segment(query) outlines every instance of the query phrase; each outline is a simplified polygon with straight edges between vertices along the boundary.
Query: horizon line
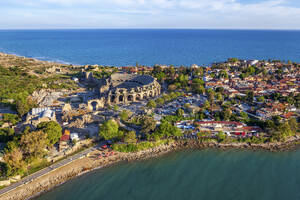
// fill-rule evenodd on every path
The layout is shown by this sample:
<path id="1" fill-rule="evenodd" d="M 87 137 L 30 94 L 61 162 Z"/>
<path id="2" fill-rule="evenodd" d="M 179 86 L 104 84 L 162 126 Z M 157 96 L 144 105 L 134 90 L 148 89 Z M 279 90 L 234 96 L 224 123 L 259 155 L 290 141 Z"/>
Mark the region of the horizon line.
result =
<path id="1" fill-rule="evenodd" d="M 125 27 L 127 28 L 121 27 L 95 27 L 90 28 L 86 27 L 75 27 L 67 28 L 69 27 L 65 27 L 63 28 L 0 28 L 0 31 L 6 31 L 17 30 L 15 31 L 22 30 L 243 30 L 248 31 L 246 30 L 253 31 L 300 31 L 300 28 L 296 29 L 282 29 L 276 28 L 272 29 L 264 28 L 200 28 L 186 27 L 168 28 L 152 27 L 154 28 L 144 27 L 139 28 L 131 27 Z"/>

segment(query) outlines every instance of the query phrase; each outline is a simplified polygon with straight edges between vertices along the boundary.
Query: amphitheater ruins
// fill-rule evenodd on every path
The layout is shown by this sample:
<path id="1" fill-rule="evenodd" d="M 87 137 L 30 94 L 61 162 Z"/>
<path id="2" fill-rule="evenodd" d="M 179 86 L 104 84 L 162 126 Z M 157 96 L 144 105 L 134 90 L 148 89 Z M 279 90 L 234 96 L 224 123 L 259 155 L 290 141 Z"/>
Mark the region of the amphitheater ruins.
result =
<path id="1" fill-rule="evenodd" d="M 114 73 L 109 77 L 104 79 L 98 79 L 94 78 L 92 72 L 84 72 L 84 78 L 86 81 L 93 82 L 95 86 L 94 89 L 95 94 L 97 94 L 97 98 L 87 100 L 89 110 L 96 110 L 99 108 L 104 107 L 104 105 L 127 104 L 133 102 L 138 102 L 138 101 L 154 97 L 161 94 L 161 87 L 159 83 L 152 76 L 146 75 L 129 74 L 119 73 Z"/>

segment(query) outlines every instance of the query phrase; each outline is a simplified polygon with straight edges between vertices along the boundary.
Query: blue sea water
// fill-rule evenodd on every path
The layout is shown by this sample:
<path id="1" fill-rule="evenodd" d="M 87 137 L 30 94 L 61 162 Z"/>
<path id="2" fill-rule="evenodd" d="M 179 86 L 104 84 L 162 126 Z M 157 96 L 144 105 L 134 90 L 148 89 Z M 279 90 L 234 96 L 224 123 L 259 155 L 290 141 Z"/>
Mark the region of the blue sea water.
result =
<path id="1" fill-rule="evenodd" d="M 203 150 L 205 151 L 190 151 L 173 153 L 156 159 L 123 164 L 105 169 L 101 169 L 96 171 L 74 179 L 39 197 L 35 200 L 99 200 L 103 199 L 116 200 L 214 200 L 300 200 L 300 193 L 299 189 L 300 185 L 300 151 L 279 153 L 242 151 L 233 150 L 227 151 Z"/>
<path id="2" fill-rule="evenodd" d="M 143 65 L 166 64 L 172 64 L 176 66 L 183 65 L 200 64 L 210 64 L 214 62 L 224 61 L 230 57 L 237 57 L 243 59 L 271 59 L 290 60 L 300 62 L 300 31 L 252 30 L 214 30 L 148 29 L 103 29 L 99 30 L 0 30 L 0 52 L 4 52 L 9 53 L 46 60 L 76 64 L 96 64 L 118 66 L 136 65 L 136 62 Z"/>

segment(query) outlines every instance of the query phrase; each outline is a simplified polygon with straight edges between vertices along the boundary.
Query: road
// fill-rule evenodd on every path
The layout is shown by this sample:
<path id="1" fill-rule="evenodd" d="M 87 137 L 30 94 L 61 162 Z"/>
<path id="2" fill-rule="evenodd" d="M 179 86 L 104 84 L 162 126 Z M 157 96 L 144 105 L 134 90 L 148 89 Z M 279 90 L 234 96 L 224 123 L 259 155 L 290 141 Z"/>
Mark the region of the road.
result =
<path id="1" fill-rule="evenodd" d="M 96 145 L 74 155 L 60 161 L 52 165 L 34 173 L 30 175 L 25 177 L 19 181 L 8 186 L 0 190 L 0 196 L 22 185 L 30 182 L 41 176 L 42 176 L 50 172 L 67 164 L 75 160 L 85 156 L 89 153 L 97 149 L 99 145 Z"/>

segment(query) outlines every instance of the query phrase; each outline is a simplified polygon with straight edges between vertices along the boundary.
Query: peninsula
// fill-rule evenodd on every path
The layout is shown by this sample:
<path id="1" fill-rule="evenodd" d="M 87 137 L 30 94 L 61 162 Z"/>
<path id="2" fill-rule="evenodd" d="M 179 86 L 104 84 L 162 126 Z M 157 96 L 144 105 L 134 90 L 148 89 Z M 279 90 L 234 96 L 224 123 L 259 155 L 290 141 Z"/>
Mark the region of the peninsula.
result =
<path id="1" fill-rule="evenodd" d="M 5 200 L 25 199 L 46 191 L 76 176 L 94 169 L 107 166 L 124 161 L 129 161 L 157 156 L 175 150 L 191 148 L 215 148 L 226 149 L 230 148 L 277 151 L 296 148 L 300 141 L 299 128 L 300 86 L 300 64 L 289 61 L 285 62 L 277 60 L 244 60 L 233 58 L 221 63 L 215 63 L 210 66 L 164 66 L 160 65 L 150 66 L 139 65 L 122 67 L 94 65 L 77 66 L 54 63 L 0 53 L 0 177 L 0 198 Z"/>

